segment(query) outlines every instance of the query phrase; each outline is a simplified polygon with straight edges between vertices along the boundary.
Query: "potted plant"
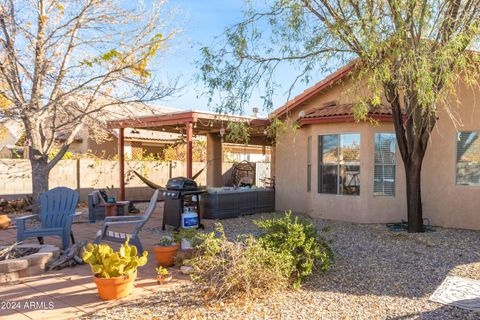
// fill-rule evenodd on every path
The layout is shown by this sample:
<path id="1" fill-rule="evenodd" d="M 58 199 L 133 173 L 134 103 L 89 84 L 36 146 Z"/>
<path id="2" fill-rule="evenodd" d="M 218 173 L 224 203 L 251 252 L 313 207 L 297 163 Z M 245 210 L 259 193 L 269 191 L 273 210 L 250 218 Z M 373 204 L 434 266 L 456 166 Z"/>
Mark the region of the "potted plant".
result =
<path id="1" fill-rule="evenodd" d="M 179 245 L 176 234 L 172 236 L 163 236 L 159 242 L 153 247 L 153 251 L 157 262 L 157 266 L 170 267 L 174 265 L 174 259 L 179 249 Z"/>
<path id="2" fill-rule="evenodd" d="M 104 300 L 110 300 L 122 298 L 127 296 L 133 291 L 134 283 L 137 273 L 137 268 L 146 264 L 148 252 L 144 251 L 141 257 L 137 256 L 137 247 L 129 245 L 129 238 L 121 246 L 116 253 L 108 244 L 93 244 L 89 243 L 85 248 L 82 257 L 83 261 L 89 264 L 94 275 L 93 279 L 97 287 L 100 298 Z"/>
<path id="3" fill-rule="evenodd" d="M 194 240 L 196 237 L 197 233 L 197 229 L 195 228 L 181 228 L 178 234 L 178 236 L 181 240 L 181 248 L 182 250 L 186 250 L 193 249 L 193 244 Z"/>
<path id="4" fill-rule="evenodd" d="M 157 282 L 159 285 L 170 282 L 172 279 L 172 274 L 167 268 L 160 266 L 157 269 L 156 267 L 157 275 Z"/>
<path id="5" fill-rule="evenodd" d="M 112 185 L 106 187 L 107 199 L 107 203 L 116 203 L 116 199 L 114 195 L 114 186 Z"/>

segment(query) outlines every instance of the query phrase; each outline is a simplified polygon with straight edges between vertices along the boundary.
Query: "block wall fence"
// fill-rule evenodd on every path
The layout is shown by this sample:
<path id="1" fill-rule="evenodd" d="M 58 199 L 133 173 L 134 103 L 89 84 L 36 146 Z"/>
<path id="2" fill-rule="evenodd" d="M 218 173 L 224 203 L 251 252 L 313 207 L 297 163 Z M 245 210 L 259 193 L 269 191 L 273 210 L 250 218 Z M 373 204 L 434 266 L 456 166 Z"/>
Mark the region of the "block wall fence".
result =
<path id="1" fill-rule="evenodd" d="M 118 168 L 118 161 L 108 160 L 78 159 L 76 160 L 62 160 L 51 170 L 49 178 L 49 188 L 64 186 L 71 188 L 79 192 L 81 201 L 86 201 L 87 195 L 95 189 L 103 188 L 113 185 L 117 190 L 119 186 Z M 126 198 L 130 200 L 145 200 L 150 198 L 152 190 L 148 187 L 137 177 L 128 170 L 135 170 L 141 173 L 150 180 L 160 185 L 165 185 L 170 177 L 185 176 L 186 172 L 185 162 L 127 161 L 125 166 L 126 176 Z M 16 199 L 32 193 L 31 178 L 31 168 L 29 160 L 17 159 L 0 159 L 0 198 Z M 195 173 L 205 167 L 205 163 L 193 162 L 193 172 Z M 206 185 L 206 170 L 195 180 L 201 185 Z M 228 171 L 232 164 L 224 163 L 223 172 Z"/>

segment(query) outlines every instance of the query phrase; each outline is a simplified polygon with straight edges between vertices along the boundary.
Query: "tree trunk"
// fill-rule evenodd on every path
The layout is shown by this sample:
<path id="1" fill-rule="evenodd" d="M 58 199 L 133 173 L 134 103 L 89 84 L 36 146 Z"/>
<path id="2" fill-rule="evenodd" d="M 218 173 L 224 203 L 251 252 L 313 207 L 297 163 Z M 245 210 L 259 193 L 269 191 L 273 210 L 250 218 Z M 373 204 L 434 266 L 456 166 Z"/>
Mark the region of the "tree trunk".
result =
<path id="1" fill-rule="evenodd" d="M 422 209 L 421 186 L 421 174 L 422 160 L 418 158 L 407 162 L 409 163 L 404 163 L 405 167 L 406 181 L 407 203 L 408 223 L 408 232 L 411 233 L 419 232 L 423 232 L 423 213 Z"/>
<path id="2" fill-rule="evenodd" d="M 418 106 L 418 102 L 415 94 L 400 95 L 397 83 L 393 82 L 388 82 L 384 84 L 385 97 L 392 107 L 392 117 L 398 146 L 404 165 L 406 180 L 407 210 L 408 220 L 408 232 L 412 233 L 417 232 L 423 232 L 423 216 L 421 192 L 421 171 L 424 157 L 428 144 L 430 134 L 434 127 L 436 122 L 436 114 L 422 114 Z M 403 96 L 405 100 L 404 105 L 409 106 L 403 113 L 400 98 Z"/>
<path id="3" fill-rule="evenodd" d="M 49 180 L 49 176 L 48 159 L 45 157 L 30 157 L 30 159 L 32 170 L 32 189 L 33 203 L 32 210 L 34 214 L 39 214 L 41 210 L 40 204 L 41 194 L 44 192 L 48 191 Z"/>

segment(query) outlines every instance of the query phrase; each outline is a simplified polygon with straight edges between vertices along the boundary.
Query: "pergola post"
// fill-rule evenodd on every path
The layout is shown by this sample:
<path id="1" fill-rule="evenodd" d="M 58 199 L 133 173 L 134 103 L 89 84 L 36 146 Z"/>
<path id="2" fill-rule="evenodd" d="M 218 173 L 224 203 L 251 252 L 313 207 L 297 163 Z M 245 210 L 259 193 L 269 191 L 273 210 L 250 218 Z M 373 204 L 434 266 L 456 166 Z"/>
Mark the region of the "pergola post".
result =
<path id="1" fill-rule="evenodd" d="M 192 168 L 193 164 L 193 123 L 191 122 L 187 122 L 186 125 L 186 160 L 187 178 L 192 178 L 193 176 L 193 172 Z"/>
<path id="2" fill-rule="evenodd" d="M 270 162 L 270 175 L 273 179 L 275 176 L 276 172 L 276 148 L 275 144 L 272 144 L 270 151 L 271 151 Z"/>
<path id="3" fill-rule="evenodd" d="M 217 133 L 208 133 L 207 136 L 207 186 L 215 187 L 219 187 L 223 186 L 222 167 L 223 160 L 222 143 L 221 136 Z"/>
<path id="4" fill-rule="evenodd" d="M 119 128 L 118 143 L 118 148 L 119 170 L 119 187 L 120 191 L 119 198 L 121 201 L 125 200 L 125 163 L 124 142 L 124 128 Z"/>

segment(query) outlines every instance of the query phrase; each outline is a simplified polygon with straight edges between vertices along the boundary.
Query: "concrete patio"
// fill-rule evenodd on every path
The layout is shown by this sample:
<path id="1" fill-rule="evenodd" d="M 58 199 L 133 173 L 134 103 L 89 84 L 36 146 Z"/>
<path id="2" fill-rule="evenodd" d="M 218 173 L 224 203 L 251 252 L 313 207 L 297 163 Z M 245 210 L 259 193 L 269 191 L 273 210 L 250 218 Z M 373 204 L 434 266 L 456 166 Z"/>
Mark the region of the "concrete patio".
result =
<path id="1" fill-rule="evenodd" d="M 152 252 L 152 246 L 160 239 L 161 218 L 163 210 L 163 203 L 159 203 L 156 210 L 143 229 L 141 237 L 145 250 L 149 251 L 149 260 L 146 266 L 139 268 L 134 292 L 128 297 L 115 301 L 103 301 L 98 297 L 96 287 L 92 280 L 92 274 L 88 265 L 77 266 L 56 271 L 50 271 L 38 276 L 26 278 L 0 287 L 0 319 L 27 319 L 62 319 L 77 318 L 89 313 L 106 308 L 110 308 L 135 298 L 151 295 L 153 293 L 170 288 L 188 280 L 188 278 L 180 274 L 177 268 L 173 270 L 175 280 L 169 284 L 160 286 L 156 283 L 155 259 Z M 84 240 L 93 241 L 95 234 L 100 227 L 102 222 L 91 224 L 83 222 L 73 224 L 73 231 L 77 242 Z M 10 244 L 16 241 L 16 228 L 12 228 L 5 230 L 0 230 L 0 245 Z M 45 244 L 61 245 L 59 239 L 53 238 L 45 238 Z M 24 242 L 38 243 L 34 237 Z M 119 247 L 115 244 L 111 244 L 115 248 Z"/>

